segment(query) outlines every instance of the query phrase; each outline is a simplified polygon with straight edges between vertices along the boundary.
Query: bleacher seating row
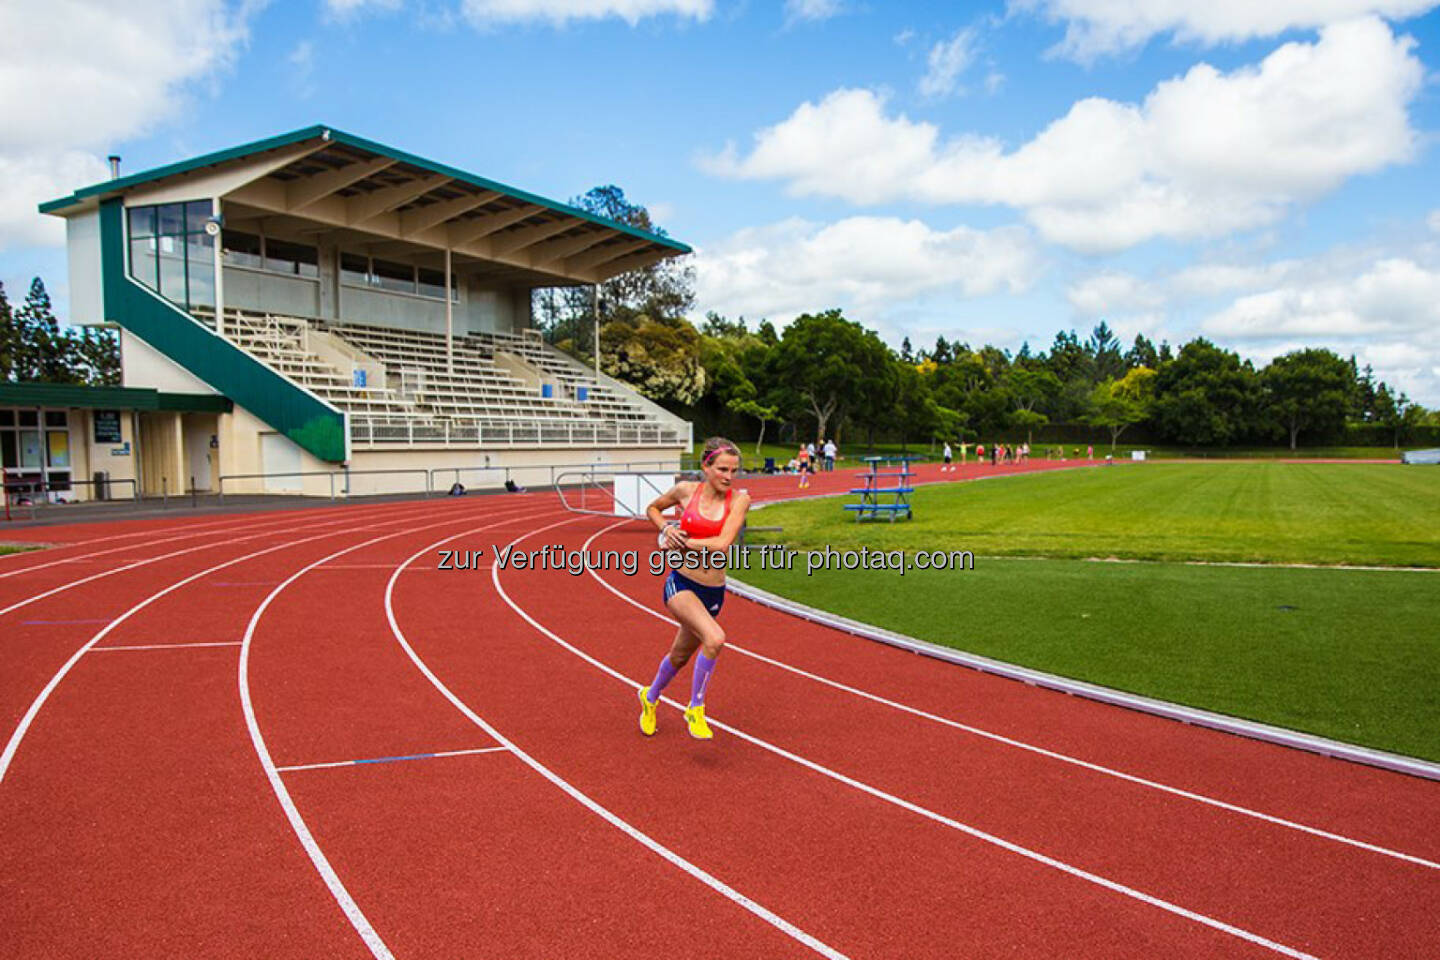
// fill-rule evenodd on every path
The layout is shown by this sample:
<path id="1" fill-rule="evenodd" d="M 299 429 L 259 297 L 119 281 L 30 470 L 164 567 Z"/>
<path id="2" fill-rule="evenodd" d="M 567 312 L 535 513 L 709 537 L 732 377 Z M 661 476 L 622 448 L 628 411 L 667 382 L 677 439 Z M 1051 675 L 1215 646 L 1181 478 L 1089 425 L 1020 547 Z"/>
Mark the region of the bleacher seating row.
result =
<path id="1" fill-rule="evenodd" d="M 444 334 L 355 323 L 225 310 L 224 336 L 260 361 L 350 415 L 352 442 L 365 444 L 426 443 L 505 445 L 526 443 L 576 445 L 685 443 L 688 438 L 671 422 L 662 421 L 620 390 L 598 381 L 593 374 L 533 336 L 487 333 L 455 337 L 447 354 Z M 354 357 L 351 369 L 341 369 L 312 349 L 311 334 L 323 332 L 339 339 Z M 385 382 L 357 381 L 354 368 L 383 369 Z M 511 373 L 510 366 L 534 372 L 529 382 Z M 214 327 L 214 316 L 197 315 L 202 322 Z"/>

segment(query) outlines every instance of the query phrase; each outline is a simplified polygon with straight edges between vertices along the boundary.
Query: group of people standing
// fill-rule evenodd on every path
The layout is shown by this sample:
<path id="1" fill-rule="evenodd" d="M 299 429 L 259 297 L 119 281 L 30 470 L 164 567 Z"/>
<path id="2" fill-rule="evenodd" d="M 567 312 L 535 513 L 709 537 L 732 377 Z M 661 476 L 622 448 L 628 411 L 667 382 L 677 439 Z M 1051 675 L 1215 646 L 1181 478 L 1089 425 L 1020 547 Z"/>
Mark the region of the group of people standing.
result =
<path id="1" fill-rule="evenodd" d="M 1020 464 L 1028 462 L 1031 447 L 1028 442 L 1015 445 L 1006 445 L 998 442 L 990 444 L 988 449 L 990 465 L 997 465 L 1007 463 Z M 954 472 L 957 468 L 954 463 L 954 451 L 950 443 L 946 442 L 943 449 L 943 459 L 942 472 Z M 986 461 L 987 447 L 984 443 L 976 442 L 975 449 L 977 458 L 982 464 Z M 967 464 L 969 444 L 963 441 L 959 445 L 961 466 Z"/>
<path id="2" fill-rule="evenodd" d="M 791 465 L 799 474 L 799 490 L 809 487 L 810 477 L 821 468 L 826 472 L 833 472 L 838 449 L 833 439 L 826 439 L 817 454 L 816 445 L 812 442 L 802 445 Z M 823 455 L 822 462 L 819 455 Z"/>

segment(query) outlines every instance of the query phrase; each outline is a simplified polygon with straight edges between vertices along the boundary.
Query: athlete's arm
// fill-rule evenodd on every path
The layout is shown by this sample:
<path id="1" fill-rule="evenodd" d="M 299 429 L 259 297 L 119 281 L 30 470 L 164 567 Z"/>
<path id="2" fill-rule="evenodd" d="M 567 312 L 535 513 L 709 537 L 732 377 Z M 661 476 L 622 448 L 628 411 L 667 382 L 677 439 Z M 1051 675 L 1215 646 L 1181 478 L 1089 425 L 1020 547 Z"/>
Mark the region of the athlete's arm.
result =
<path id="1" fill-rule="evenodd" d="M 751 498 L 746 491 L 736 491 L 732 497 L 731 510 L 720 533 L 714 537 L 690 539 L 686 543 L 687 549 L 699 551 L 727 551 L 737 537 L 741 528 L 744 524 Z"/>
<path id="2" fill-rule="evenodd" d="M 687 537 L 678 525 L 664 517 L 664 512 L 672 507 L 684 504 L 694 485 L 689 482 L 681 482 L 676 484 L 668 491 L 655 499 L 646 509 L 647 517 L 658 530 L 665 531 L 671 549 L 683 549 L 687 544 Z"/>

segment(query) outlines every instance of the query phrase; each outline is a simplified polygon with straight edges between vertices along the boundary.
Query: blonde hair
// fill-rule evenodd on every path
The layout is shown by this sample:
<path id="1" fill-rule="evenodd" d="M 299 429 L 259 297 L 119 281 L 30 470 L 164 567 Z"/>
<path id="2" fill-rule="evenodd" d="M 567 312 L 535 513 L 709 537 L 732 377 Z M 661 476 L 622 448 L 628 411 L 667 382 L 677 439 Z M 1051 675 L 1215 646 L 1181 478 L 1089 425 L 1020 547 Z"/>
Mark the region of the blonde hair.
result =
<path id="1" fill-rule="evenodd" d="M 730 453 L 741 459 L 741 453 L 737 446 L 728 439 L 718 436 L 712 436 L 705 442 L 701 459 L 701 467 L 708 467 L 717 458 L 720 453 Z"/>

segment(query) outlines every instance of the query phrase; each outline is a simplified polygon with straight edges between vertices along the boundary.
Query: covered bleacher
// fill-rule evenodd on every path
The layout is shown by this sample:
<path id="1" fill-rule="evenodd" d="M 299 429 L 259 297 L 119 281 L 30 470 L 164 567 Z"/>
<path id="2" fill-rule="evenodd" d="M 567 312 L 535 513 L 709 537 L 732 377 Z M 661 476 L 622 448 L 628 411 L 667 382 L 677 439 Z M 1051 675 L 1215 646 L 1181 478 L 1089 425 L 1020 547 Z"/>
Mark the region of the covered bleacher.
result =
<path id="1" fill-rule="evenodd" d="M 690 425 L 625 386 L 544 343 L 532 328 L 531 301 L 536 288 L 590 285 L 689 251 L 685 244 L 327 127 L 315 127 L 83 188 L 41 208 L 68 220 L 75 321 L 112 322 L 122 327 L 126 385 L 215 391 L 233 399 L 241 415 L 234 425 L 259 441 L 235 439 L 244 448 L 261 448 L 261 472 L 290 457 L 273 433 L 323 462 L 354 464 L 357 455 L 435 447 L 448 449 L 595 448 L 586 461 L 603 458 L 611 448 L 683 451 L 690 445 Z"/>

